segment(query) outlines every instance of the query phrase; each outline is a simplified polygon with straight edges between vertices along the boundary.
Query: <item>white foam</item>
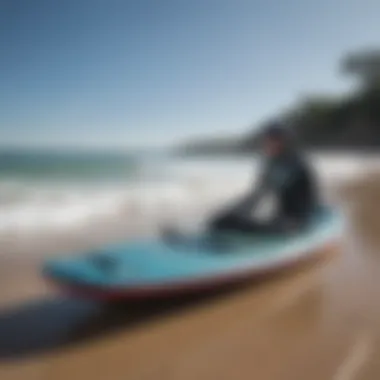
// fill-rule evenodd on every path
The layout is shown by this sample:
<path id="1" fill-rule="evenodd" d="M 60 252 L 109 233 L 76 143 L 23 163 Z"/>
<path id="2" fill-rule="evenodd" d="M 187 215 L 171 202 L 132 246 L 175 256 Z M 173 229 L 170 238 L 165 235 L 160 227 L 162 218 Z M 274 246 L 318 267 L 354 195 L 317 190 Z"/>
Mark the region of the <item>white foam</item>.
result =
<path id="1" fill-rule="evenodd" d="M 244 161 L 234 160 L 228 162 L 218 161 L 194 160 L 169 163 L 166 167 L 166 180 L 159 182 L 142 182 L 127 186 L 121 183 L 104 186 L 82 186 L 70 184 L 50 185 L 34 185 L 12 181 L 0 183 L 0 233 L 12 231 L 18 233 L 59 229 L 76 228 L 87 223 L 123 212 L 130 213 L 132 218 L 137 214 L 142 218 L 158 221 L 167 219 L 180 218 L 184 215 L 195 218 L 199 215 L 203 215 L 206 209 L 215 207 L 222 202 L 244 191 L 253 182 L 257 173 L 257 166 L 249 160 Z M 370 168 L 380 168 L 380 159 L 376 157 L 335 155 L 323 156 L 314 155 L 312 159 L 324 185 L 334 184 L 354 178 Z"/>

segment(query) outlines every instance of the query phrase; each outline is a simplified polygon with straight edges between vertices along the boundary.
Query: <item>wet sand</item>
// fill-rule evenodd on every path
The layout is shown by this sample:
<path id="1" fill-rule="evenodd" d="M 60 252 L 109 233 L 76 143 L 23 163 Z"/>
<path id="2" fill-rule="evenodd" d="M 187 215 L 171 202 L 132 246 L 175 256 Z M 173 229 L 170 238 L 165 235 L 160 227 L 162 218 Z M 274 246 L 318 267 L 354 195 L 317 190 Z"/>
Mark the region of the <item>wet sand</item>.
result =
<path id="1" fill-rule="evenodd" d="M 29 243 L 17 244 L 11 239 L 1 242 L 4 249 L 0 259 L 0 379 L 106 379 L 227 379 L 352 380 L 376 380 L 380 378 L 380 364 L 377 359 L 380 352 L 380 216 L 380 179 L 372 178 L 349 186 L 341 191 L 343 203 L 348 212 L 350 222 L 347 235 L 341 245 L 327 252 L 317 261 L 277 277 L 249 284 L 233 291 L 194 298 L 146 304 L 131 304 L 112 309 L 94 303 L 60 298 L 39 277 L 37 269 L 42 258 L 49 252 L 60 252 L 88 247 L 90 243 L 75 236 L 58 236 L 42 242 L 35 239 Z M 90 241 L 94 246 L 107 236 L 98 236 Z"/>

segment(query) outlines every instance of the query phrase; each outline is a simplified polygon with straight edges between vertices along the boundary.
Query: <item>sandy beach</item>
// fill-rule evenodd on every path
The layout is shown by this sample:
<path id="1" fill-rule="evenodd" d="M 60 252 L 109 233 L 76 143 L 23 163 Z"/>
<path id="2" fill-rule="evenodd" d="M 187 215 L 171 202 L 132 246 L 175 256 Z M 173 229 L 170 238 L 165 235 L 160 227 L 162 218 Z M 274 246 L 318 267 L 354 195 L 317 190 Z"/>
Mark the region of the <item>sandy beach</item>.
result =
<path id="1" fill-rule="evenodd" d="M 380 1 L 288 1 L 66 0 L 60 1 L 0 0 L 1 20 L 0 101 L 0 380 L 380 380 L 380 30 L 379 25 Z M 322 205 L 302 232 L 297 231 L 298 222 L 282 220 L 282 213 L 302 214 L 309 201 Z M 233 233 L 210 235 L 211 226 L 226 228 L 230 223 L 241 229 L 258 232 L 243 238 Z M 271 236 L 264 236 L 267 227 L 246 222 L 250 214 L 270 223 Z M 242 214 L 224 220 L 215 218 L 230 210 Z M 278 236 L 272 227 L 287 230 L 286 236 Z"/>
<path id="2" fill-rule="evenodd" d="M 87 227 L 89 231 L 58 233 L 42 239 L 35 236 L 18 241 L 13 235 L 2 237 L 0 261 L 0 380 L 81 378 L 86 379 L 205 379 L 322 380 L 376 380 L 380 378 L 380 366 L 377 357 L 380 352 L 380 303 L 377 290 L 380 284 L 380 263 L 378 252 L 380 245 L 380 223 L 378 202 L 380 190 L 380 178 L 371 176 L 340 189 L 339 198 L 350 220 L 348 233 L 340 245 L 323 254 L 318 261 L 280 276 L 249 284 L 230 292 L 194 298 L 153 303 L 124 305 L 112 310 L 90 302 L 62 298 L 40 278 L 39 267 L 42 259 L 53 254 L 91 248 L 129 233 L 135 236 L 143 230 L 133 230 L 117 220 Z"/>

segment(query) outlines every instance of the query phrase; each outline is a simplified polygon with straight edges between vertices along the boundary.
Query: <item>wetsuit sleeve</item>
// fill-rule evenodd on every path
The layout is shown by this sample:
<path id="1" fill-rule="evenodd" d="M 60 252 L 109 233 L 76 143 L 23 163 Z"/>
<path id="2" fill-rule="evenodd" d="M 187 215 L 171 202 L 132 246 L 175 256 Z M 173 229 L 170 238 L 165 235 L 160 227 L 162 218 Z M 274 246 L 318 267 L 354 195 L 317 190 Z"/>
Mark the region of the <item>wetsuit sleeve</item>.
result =
<path id="1" fill-rule="evenodd" d="M 251 190 L 238 204 L 235 208 L 235 211 L 243 212 L 243 213 L 251 211 L 261 200 L 268 190 L 269 186 L 269 180 L 268 182 L 269 174 L 269 166 L 266 162 L 262 166 L 261 171 L 255 184 Z"/>

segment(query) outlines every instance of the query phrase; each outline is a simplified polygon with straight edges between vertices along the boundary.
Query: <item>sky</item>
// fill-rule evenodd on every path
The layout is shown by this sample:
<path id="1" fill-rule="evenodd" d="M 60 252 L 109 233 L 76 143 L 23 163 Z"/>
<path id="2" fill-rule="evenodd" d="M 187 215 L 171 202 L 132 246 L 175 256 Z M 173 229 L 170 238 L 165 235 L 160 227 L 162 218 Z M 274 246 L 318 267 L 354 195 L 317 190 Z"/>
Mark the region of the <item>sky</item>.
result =
<path id="1" fill-rule="evenodd" d="M 380 47 L 380 1 L 376 0 L 66 0 L 0 0 L 0 146 L 145 146 L 166 144 L 191 137 L 240 133 L 256 126 L 262 121 L 287 107 L 301 97 L 313 93 L 338 93 L 347 87 L 348 80 L 338 73 L 340 58 L 348 52 L 369 47 Z"/>

